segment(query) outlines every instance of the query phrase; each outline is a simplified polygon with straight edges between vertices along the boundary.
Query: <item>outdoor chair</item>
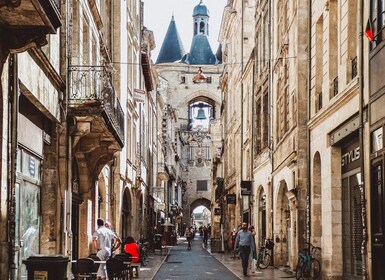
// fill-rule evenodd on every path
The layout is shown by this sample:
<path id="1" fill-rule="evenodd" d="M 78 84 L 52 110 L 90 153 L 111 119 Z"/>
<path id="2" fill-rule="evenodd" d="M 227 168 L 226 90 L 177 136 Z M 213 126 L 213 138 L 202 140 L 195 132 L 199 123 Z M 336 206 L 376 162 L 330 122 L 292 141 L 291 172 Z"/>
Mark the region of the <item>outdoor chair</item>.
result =
<path id="1" fill-rule="evenodd" d="M 95 261 L 100 261 L 100 258 L 95 254 L 91 254 L 87 257 L 93 259 Z M 98 263 L 94 263 L 94 269 L 93 271 L 96 275 L 99 268 L 100 264 Z"/>
<path id="2" fill-rule="evenodd" d="M 114 257 L 109 259 L 106 262 L 107 271 L 108 279 L 111 280 L 127 280 L 129 279 L 129 275 L 127 273 L 127 265 L 124 264 L 122 259 Z"/>
<path id="3" fill-rule="evenodd" d="M 76 276 L 78 280 L 83 279 L 81 280 L 88 279 L 96 279 L 96 274 L 94 271 L 94 260 L 90 258 L 81 258 L 76 261 Z"/>

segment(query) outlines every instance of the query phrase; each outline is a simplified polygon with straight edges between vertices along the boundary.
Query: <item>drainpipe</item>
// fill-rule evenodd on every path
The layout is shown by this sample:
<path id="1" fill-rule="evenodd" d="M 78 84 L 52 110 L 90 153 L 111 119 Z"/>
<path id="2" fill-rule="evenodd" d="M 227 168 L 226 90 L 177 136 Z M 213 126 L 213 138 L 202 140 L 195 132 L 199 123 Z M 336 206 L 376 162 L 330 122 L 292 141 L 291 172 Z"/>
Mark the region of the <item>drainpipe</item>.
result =
<path id="1" fill-rule="evenodd" d="M 270 1 L 269 5 L 268 14 L 269 12 L 268 19 L 268 41 L 270 45 L 268 49 L 268 67 L 269 71 L 268 80 L 269 89 L 268 98 L 268 115 L 269 121 L 269 133 L 268 137 L 269 141 L 269 154 L 272 170 L 274 169 L 274 154 L 273 131 L 272 108 L 272 84 L 273 80 L 272 77 L 273 73 L 271 64 L 272 58 L 272 51 L 271 53 L 272 45 L 272 32 L 271 19 L 272 15 L 271 13 L 273 2 L 274 1 Z M 274 241 L 274 177 L 272 174 L 271 179 L 270 193 L 271 203 L 271 236 Z M 272 251 L 273 261 L 274 266 L 274 254 Z"/>
<path id="2" fill-rule="evenodd" d="M 243 122 L 244 122 L 243 115 L 243 100 L 244 96 L 243 87 L 243 82 L 242 81 L 241 87 L 241 139 L 241 146 L 240 144 L 241 150 L 241 159 L 240 180 L 240 184 L 241 184 L 243 177 L 243 162 L 244 154 L 243 156 L 244 150 L 244 142 L 243 135 L 244 137 Z M 244 15 L 244 1 L 242 1 L 241 10 L 241 71 L 242 75 L 240 76 L 243 76 L 244 66 L 243 56 L 244 54 L 243 49 L 244 23 L 243 17 Z M 244 199 L 242 195 L 241 204 L 240 219 L 242 223 L 243 221 L 243 213 L 245 205 L 244 204 Z"/>
<path id="3" fill-rule="evenodd" d="M 8 170 L 9 168 L 8 177 L 8 229 L 9 251 L 9 271 L 10 279 L 16 279 L 17 272 L 19 264 L 15 262 L 16 253 L 19 249 L 16 243 L 16 203 L 16 165 L 17 145 L 18 141 L 17 134 L 18 114 L 19 108 L 18 80 L 17 75 L 18 71 L 17 54 L 10 54 L 9 59 L 9 103 L 10 105 L 8 110 L 9 112 L 10 122 L 8 126 L 8 144 L 10 148 L 8 156 L 9 160 Z"/>
<path id="4" fill-rule="evenodd" d="M 306 149 L 307 157 L 307 169 L 306 204 L 306 242 L 310 244 L 311 228 L 311 199 L 310 195 L 311 191 L 311 179 L 310 181 L 311 173 L 311 166 L 310 162 L 311 158 L 310 143 L 310 130 L 307 125 L 306 131 L 307 145 Z M 309 0 L 308 3 L 309 7 L 308 11 L 308 50 L 307 54 L 308 58 L 308 73 L 307 84 L 308 88 L 307 117 L 308 122 L 311 118 L 311 91 L 310 87 L 311 81 L 311 35 L 312 13 L 312 0 Z"/>
<path id="5" fill-rule="evenodd" d="M 61 210 L 64 216 L 62 218 L 63 223 L 60 223 L 61 238 L 65 239 L 64 240 L 64 244 L 60 244 L 60 252 L 72 259 L 72 212 L 72 184 L 73 182 L 72 165 L 73 156 L 72 151 L 72 139 L 68 116 L 67 111 L 69 101 L 69 97 L 71 93 L 71 73 L 70 67 L 72 63 L 73 21 L 73 1 L 68 1 L 66 7 L 67 41 L 66 47 L 67 53 L 66 93 L 65 100 L 65 113 L 64 117 L 66 122 L 67 144 L 67 161 L 66 165 L 67 179 L 67 184 L 63 201 L 63 209 Z"/>
<path id="6" fill-rule="evenodd" d="M 364 144 L 364 114 L 363 110 L 364 102 L 364 92 L 363 69 L 364 65 L 363 56 L 364 55 L 363 48 L 363 24 L 364 2 L 363 0 L 360 0 L 359 7 L 359 39 L 358 57 L 359 61 L 358 73 L 359 81 L 359 122 L 360 120 L 359 129 L 360 160 L 361 180 L 359 187 L 361 194 L 361 203 L 362 207 L 361 211 L 362 219 L 362 230 L 363 238 L 361 246 L 362 262 L 362 267 L 363 279 L 366 280 L 367 278 L 366 255 L 367 231 L 366 220 L 366 207 L 365 184 L 364 185 L 365 177 L 365 173 Z"/>

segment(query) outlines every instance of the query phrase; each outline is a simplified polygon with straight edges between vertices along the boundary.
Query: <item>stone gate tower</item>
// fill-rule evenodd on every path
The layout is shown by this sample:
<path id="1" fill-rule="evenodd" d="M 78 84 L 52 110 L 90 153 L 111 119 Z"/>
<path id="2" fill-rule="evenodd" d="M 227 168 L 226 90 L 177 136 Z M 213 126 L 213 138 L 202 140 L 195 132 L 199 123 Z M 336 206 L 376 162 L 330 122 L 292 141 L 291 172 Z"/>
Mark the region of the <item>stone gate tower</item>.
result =
<path id="1" fill-rule="evenodd" d="M 189 54 L 185 52 L 177 31 L 175 20 L 173 15 L 155 66 L 160 81 L 158 90 L 166 104 L 174 110 L 176 117 L 174 134 L 171 140 L 175 146 L 175 176 L 171 176 L 172 192 L 166 195 L 171 196 L 168 214 L 170 220 L 176 227 L 179 233 L 183 233 L 185 227 L 193 224 L 191 213 L 198 206 L 202 205 L 211 210 L 211 200 L 214 181 L 211 177 L 212 159 L 214 153 L 211 148 L 210 122 L 216 119 L 220 119 L 221 97 L 219 81 L 222 70 L 220 46 L 214 55 L 208 40 L 209 32 L 209 9 L 201 2 L 193 9 L 193 38 Z"/>

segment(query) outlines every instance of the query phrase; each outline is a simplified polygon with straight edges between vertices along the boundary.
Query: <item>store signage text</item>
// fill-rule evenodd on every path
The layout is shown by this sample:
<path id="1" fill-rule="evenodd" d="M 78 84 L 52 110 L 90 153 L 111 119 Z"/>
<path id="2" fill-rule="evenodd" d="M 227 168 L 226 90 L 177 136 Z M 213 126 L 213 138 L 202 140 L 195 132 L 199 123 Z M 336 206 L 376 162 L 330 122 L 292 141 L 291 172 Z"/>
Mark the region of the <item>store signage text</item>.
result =
<path id="1" fill-rule="evenodd" d="M 360 157 L 360 149 L 361 148 L 357 147 L 352 150 L 342 155 L 341 160 L 341 165 L 342 167 L 347 165 L 359 159 Z"/>

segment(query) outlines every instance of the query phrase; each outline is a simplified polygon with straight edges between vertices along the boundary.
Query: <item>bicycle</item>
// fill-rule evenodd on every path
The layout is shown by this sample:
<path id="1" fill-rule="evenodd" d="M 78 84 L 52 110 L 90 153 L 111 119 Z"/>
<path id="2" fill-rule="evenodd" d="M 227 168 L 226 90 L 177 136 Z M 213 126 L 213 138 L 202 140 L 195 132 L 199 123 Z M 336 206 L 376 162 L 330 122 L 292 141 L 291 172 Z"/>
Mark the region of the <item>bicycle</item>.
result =
<path id="1" fill-rule="evenodd" d="M 273 249 L 274 245 L 274 243 L 272 239 L 265 239 L 265 243 L 263 247 L 262 245 L 259 249 L 257 260 L 257 267 L 261 268 L 259 269 L 264 269 L 268 267 L 270 264 L 271 260 L 271 256 L 269 252 L 269 251 Z"/>
<path id="2" fill-rule="evenodd" d="M 298 264 L 297 262 L 296 271 L 296 279 L 317 279 L 320 275 L 321 269 L 321 265 L 320 263 L 314 256 L 317 251 L 321 251 L 321 247 L 316 247 L 309 243 L 308 244 L 307 242 L 308 248 L 304 249 L 304 251 L 299 253 Z"/>

